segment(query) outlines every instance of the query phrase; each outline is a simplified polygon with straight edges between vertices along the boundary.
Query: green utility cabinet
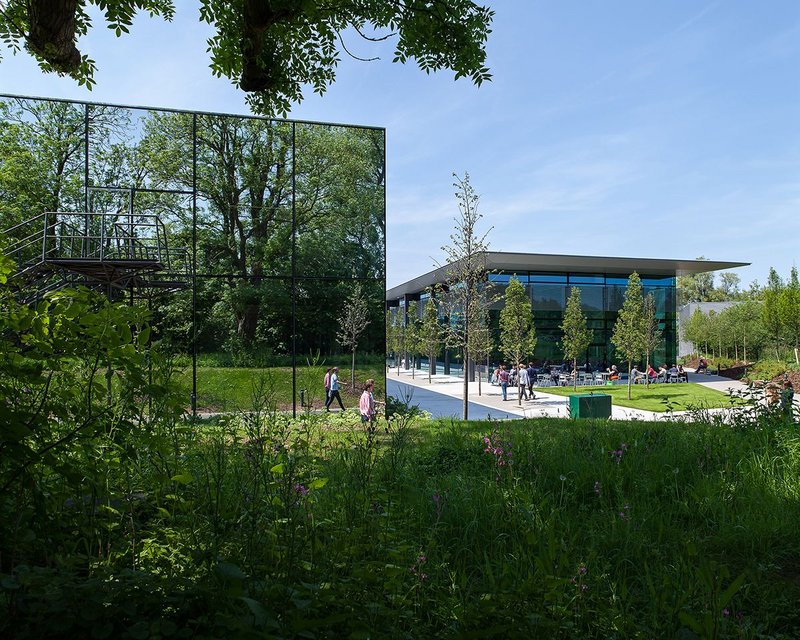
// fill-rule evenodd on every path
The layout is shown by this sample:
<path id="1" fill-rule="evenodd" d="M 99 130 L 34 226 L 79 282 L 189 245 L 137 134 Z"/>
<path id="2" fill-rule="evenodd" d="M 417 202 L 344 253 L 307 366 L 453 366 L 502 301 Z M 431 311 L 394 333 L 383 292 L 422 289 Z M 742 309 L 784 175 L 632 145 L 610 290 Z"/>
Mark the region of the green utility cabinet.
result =
<path id="1" fill-rule="evenodd" d="M 570 414 L 572 418 L 611 418 L 611 395 L 605 394 L 577 394 L 569 396 L 569 402 Z"/>

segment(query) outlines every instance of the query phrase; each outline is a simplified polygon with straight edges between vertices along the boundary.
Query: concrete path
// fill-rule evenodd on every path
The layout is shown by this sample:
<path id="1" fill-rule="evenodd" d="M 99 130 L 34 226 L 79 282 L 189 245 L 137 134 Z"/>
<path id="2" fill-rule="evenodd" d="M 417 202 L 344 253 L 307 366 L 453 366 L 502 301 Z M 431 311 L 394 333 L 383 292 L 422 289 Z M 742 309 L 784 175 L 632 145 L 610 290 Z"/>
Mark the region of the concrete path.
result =
<path id="1" fill-rule="evenodd" d="M 469 383 L 470 418 L 483 419 L 487 413 L 480 408 L 492 410 L 508 415 L 508 419 L 519 418 L 550 417 L 569 417 L 568 405 L 569 401 L 568 397 L 547 393 L 547 387 L 538 387 L 534 389 L 535 399 L 519 401 L 516 387 L 509 387 L 507 395 L 508 401 L 503 401 L 500 387 L 492 385 L 483 380 L 479 386 L 477 381 Z M 460 401 L 463 397 L 463 378 L 439 374 L 433 375 L 429 384 L 427 372 L 418 370 L 412 374 L 412 370 L 400 370 L 399 375 L 397 368 L 389 368 L 387 372 L 387 385 L 392 381 L 440 394 Z M 612 419 L 668 420 L 687 416 L 689 412 L 675 412 L 671 414 L 634 409 L 612 405 Z M 744 383 L 717 376 L 697 374 L 689 372 L 689 381 L 724 392 L 731 390 L 738 392 L 748 389 Z M 592 387 L 583 387 L 584 392 L 592 392 Z M 422 409 L 426 408 L 422 402 L 415 401 Z M 714 409 L 713 412 L 725 411 L 729 409 Z M 597 392 L 602 392 L 603 387 L 597 386 Z"/>

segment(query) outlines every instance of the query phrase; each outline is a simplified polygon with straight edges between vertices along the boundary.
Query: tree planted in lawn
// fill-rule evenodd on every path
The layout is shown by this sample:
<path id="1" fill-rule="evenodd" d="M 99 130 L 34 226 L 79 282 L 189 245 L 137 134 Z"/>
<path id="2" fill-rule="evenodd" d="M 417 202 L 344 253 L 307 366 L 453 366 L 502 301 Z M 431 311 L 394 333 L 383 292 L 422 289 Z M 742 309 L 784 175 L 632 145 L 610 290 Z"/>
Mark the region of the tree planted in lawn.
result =
<path id="1" fill-rule="evenodd" d="M 442 339 L 443 331 L 438 318 L 438 311 L 435 297 L 436 289 L 428 289 L 430 296 L 425 304 L 422 321 L 418 333 L 418 342 L 420 351 L 428 357 L 428 361 L 429 385 L 432 381 L 432 372 L 436 357 L 442 345 Z"/>
<path id="2" fill-rule="evenodd" d="M 776 359 L 780 361 L 780 348 L 783 338 L 783 324 L 781 314 L 781 300 L 784 283 L 774 268 L 770 268 L 767 283 L 764 289 L 763 298 L 762 316 L 764 325 L 773 343 Z"/>
<path id="3" fill-rule="evenodd" d="M 649 371 L 650 361 L 650 357 L 661 341 L 662 332 L 659 328 L 659 322 L 656 313 L 656 306 L 654 297 L 651 292 L 644 300 L 643 305 L 643 318 L 644 322 L 643 345 L 643 349 L 646 359 L 645 371 Z M 646 375 L 646 383 L 649 387 L 650 377 Z"/>
<path id="4" fill-rule="evenodd" d="M 448 313 L 449 321 L 446 326 L 446 344 L 460 350 L 463 358 L 464 375 L 463 392 L 463 419 L 468 419 L 468 376 L 470 356 L 469 349 L 472 328 L 477 324 L 485 299 L 481 292 L 486 280 L 486 253 L 488 249 L 487 237 L 490 230 L 480 236 L 476 235 L 478 223 L 482 217 L 478 210 L 480 198 L 471 185 L 468 172 L 461 179 L 454 173 L 456 193 L 459 215 L 455 220 L 455 231 L 450 235 L 451 243 L 441 248 L 449 260 L 444 274 L 447 294 L 444 299 Z"/>
<path id="5" fill-rule="evenodd" d="M 469 349 L 471 357 L 476 364 L 481 363 L 486 359 L 488 360 L 489 355 L 495 347 L 495 343 L 490 324 L 490 319 L 488 309 L 488 305 L 485 305 L 479 315 L 471 333 L 470 345 Z M 478 374 L 478 394 L 480 397 L 482 390 L 482 376 Z"/>
<path id="6" fill-rule="evenodd" d="M 526 356 L 533 353 L 537 340 L 534 325 L 530 298 L 521 282 L 515 278 L 511 278 L 505 292 L 505 299 L 504 306 L 500 313 L 500 347 L 505 358 L 515 367 L 524 361 Z M 521 393 L 517 399 L 521 405 Z"/>
<path id="7" fill-rule="evenodd" d="M 344 308 L 338 322 L 337 340 L 341 345 L 350 349 L 352 354 L 351 373 L 351 389 L 355 389 L 355 355 L 360 338 L 369 322 L 369 306 L 362 289 L 361 283 L 356 283 L 350 295 L 345 302 Z"/>
<path id="8" fill-rule="evenodd" d="M 586 318 L 581 308 L 580 288 L 572 287 L 570 293 L 561 328 L 563 332 L 562 345 L 566 359 L 572 360 L 574 376 L 573 383 L 573 390 L 577 389 L 577 358 L 585 352 L 591 342 L 591 333 L 588 328 Z"/>
<path id="9" fill-rule="evenodd" d="M 629 277 L 625 293 L 623 306 L 615 323 L 611 340 L 617 350 L 627 361 L 629 374 L 634 359 L 638 359 L 642 355 L 644 348 L 645 325 L 643 311 L 643 297 L 641 281 L 635 270 Z M 631 376 L 628 374 L 628 399 L 631 399 Z"/>
<path id="10" fill-rule="evenodd" d="M 408 304 L 407 318 L 405 330 L 405 342 L 406 352 L 408 353 L 412 372 L 412 378 L 415 378 L 415 372 L 420 349 L 420 323 L 418 305 L 417 301 L 413 301 Z"/>

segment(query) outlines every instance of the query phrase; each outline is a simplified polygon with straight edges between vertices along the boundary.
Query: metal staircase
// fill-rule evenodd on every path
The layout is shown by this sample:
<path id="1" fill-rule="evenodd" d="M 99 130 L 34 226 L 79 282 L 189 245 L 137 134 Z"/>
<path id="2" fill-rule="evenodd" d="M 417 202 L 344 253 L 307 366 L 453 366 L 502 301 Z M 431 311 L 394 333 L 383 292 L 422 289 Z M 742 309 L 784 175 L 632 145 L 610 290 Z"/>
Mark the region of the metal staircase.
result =
<path id="1" fill-rule="evenodd" d="M 188 249 L 169 247 L 165 226 L 156 214 L 77 212 L 45 212 L 5 230 L 3 235 L 11 241 L 4 254 L 16 262 L 16 270 L 7 283 L 17 291 L 21 300 L 27 303 L 34 302 L 50 291 L 70 286 L 82 285 L 104 291 L 111 297 L 122 293 L 151 294 L 157 291 L 174 291 L 189 286 L 191 263 Z"/>

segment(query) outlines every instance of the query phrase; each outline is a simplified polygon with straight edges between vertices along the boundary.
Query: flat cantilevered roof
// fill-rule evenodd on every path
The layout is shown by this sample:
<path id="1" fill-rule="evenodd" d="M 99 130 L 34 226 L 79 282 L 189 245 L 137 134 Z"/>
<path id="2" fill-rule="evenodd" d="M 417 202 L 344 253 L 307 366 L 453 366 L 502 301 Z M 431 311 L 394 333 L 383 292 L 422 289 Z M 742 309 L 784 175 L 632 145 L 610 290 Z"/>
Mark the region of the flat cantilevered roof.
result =
<path id="1" fill-rule="evenodd" d="M 654 276 L 676 276 L 730 269 L 747 266 L 751 263 L 702 260 L 678 260 L 672 259 L 566 255 L 499 252 L 486 252 L 486 267 L 488 271 L 520 272 L 593 273 L 628 275 L 635 271 L 641 275 Z M 386 300 L 394 300 L 408 294 L 417 294 L 432 285 L 446 280 L 451 265 L 445 265 L 388 290 L 386 296 Z"/>

